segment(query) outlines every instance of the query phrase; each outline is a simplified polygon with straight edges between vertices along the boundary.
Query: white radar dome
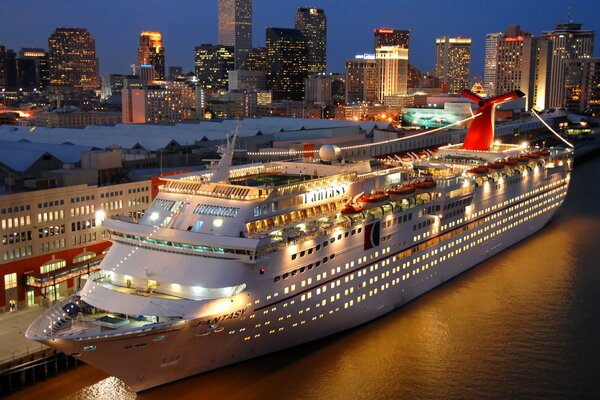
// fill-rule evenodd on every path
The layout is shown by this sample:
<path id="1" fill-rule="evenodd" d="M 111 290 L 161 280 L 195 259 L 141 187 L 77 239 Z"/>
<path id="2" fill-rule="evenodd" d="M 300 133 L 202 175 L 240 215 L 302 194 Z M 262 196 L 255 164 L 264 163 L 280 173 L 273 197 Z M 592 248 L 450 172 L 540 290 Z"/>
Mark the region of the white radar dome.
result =
<path id="1" fill-rule="evenodd" d="M 329 144 L 328 145 L 324 145 L 319 148 L 319 158 L 324 161 L 335 161 L 341 158 L 341 150 L 338 146 Z"/>

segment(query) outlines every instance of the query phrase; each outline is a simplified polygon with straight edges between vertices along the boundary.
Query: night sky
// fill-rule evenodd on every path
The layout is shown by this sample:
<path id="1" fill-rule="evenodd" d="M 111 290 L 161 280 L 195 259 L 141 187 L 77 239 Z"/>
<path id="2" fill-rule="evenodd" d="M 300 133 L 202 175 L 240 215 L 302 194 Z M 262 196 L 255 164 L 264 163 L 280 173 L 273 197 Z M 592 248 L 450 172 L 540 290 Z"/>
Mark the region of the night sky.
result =
<path id="1" fill-rule="evenodd" d="M 254 46 L 265 46 L 265 27 L 293 27 L 295 12 L 298 6 L 316 6 L 324 9 L 328 20 L 328 72 L 343 72 L 345 60 L 366 52 L 373 52 L 373 28 L 382 27 L 411 30 L 410 62 L 423 71 L 434 68 L 434 38 L 445 35 L 469 37 L 473 39 L 471 76 L 483 76 L 485 33 L 501 32 L 510 24 L 520 24 L 524 30 L 539 36 L 541 31 L 553 29 L 555 24 L 567 21 L 568 0 L 490 0 L 486 1 L 462 0 L 320 0 L 307 3 L 296 0 L 254 0 Z M 203 43 L 217 43 L 217 0 L 0 0 L 0 44 L 17 51 L 22 47 L 42 47 L 47 49 L 49 35 L 58 26 L 82 27 L 88 29 L 95 39 L 101 74 L 127 73 L 129 64 L 136 62 L 139 33 L 144 30 L 156 30 L 162 32 L 166 53 L 166 66 L 183 66 L 186 72 L 193 69 L 194 46 Z M 573 0 L 572 20 L 584 24 L 583 29 L 593 29 L 600 36 L 600 0 Z M 597 39 L 594 54 L 600 55 Z"/>

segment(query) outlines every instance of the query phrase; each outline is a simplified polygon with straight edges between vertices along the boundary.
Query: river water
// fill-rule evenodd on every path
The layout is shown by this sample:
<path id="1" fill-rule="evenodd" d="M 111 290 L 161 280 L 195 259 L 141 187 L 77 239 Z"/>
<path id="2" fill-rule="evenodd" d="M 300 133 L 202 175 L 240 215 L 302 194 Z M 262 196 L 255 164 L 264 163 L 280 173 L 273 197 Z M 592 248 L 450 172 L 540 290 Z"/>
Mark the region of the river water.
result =
<path id="1" fill-rule="evenodd" d="M 333 337 L 166 385 L 136 396 L 122 382 L 86 365 L 12 395 L 13 399 L 200 399 L 558 399 L 600 399 L 600 184 L 600 158 L 576 167 L 567 199 L 552 221 L 542 231 L 398 310 L 371 323 Z"/>

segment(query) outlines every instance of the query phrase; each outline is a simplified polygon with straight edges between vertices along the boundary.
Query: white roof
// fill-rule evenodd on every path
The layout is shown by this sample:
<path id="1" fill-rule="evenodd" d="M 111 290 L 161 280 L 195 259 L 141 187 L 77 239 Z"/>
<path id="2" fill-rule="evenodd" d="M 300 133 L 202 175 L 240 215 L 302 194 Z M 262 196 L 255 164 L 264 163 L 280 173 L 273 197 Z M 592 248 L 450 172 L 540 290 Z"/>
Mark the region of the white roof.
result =
<path id="1" fill-rule="evenodd" d="M 12 142 L 8 141 L 0 140 L 0 162 L 15 171 L 22 172 L 26 170 L 46 153 L 50 154 L 64 163 L 75 163 L 80 161 L 81 157 L 81 152 L 88 151 L 93 148 L 89 146 L 79 146 L 68 144 L 31 143 L 24 140 Z"/>

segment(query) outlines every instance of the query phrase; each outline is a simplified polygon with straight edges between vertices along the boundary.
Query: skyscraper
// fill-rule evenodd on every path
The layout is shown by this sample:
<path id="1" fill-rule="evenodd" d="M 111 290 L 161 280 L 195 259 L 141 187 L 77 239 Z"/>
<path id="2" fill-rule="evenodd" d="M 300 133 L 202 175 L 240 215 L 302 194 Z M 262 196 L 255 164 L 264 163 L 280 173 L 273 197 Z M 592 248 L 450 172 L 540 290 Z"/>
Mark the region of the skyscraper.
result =
<path id="1" fill-rule="evenodd" d="M 35 81 L 35 86 L 42 89 L 48 85 L 50 77 L 49 76 L 49 60 L 48 53 L 44 49 L 40 48 L 22 48 L 19 55 L 19 60 L 28 60 L 31 64 L 32 62 L 34 67 Z"/>
<path id="2" fill-rule="evenodd" d="M 308 59 L 307 41 L 300 31 L 295 29 L 279 28 L 267 28 L 266 33 L 267 63 L 266 75 L 267 81 L 267 86 L 273 93 L 273 100 L 302 100 L 304 96 L 304 81 L 308 74 L 307 57 Z"/>
<path id="3" fill-rule="evenodd" d="M 551 61 L 549 63 L 549 75 L 547 78 L 547 86 L 546 90 L 547 96 L 547 103 L 544 107 L 560 107 L 564 106 L 564 95 L 565 64 L 566 60 L 592 57 L 593 50 L 594 36 L 594 31 L 590 30 L 581 30 L 582 24 L 569 22 L 556 25 L 555 30 L 542 32 L 542 38 L 549 40 Z"/>
<path id="4" fill-rule="evenodd" d="M 402 48 L 408 49 L 410 40 L 410 30 L 402 30 L 382 28 L 375 28 L 374 31 L 374 50 L 382 46 L 398 46 Z"/>
<path id="5" fill-rule="evenodd" d="M 436 38 L 436 56 L 435 73 L 437 77 L 443 79 L 448 83 L 449 93 L 460 93 L 465 89 L 469 87 L 471 50 L 471 38 L 450 38 L 445 36 L 441 38 Z"/>
<path id="6" fill-rule="evenodd" d="M 95 48 L 95 40 L 85 28 L 59 28 L 53 32 L 49 38 L 49 50 L 50 84 L 57 86 L 76 87 L 86 89 L 93 89 L 98 86 L 97 67 L 97 62 Z"/>
<path id="7" fill-rule="evenodd" d="M 295 21 L 295 28 L 303 34 L 306 39 L 308 46 L 308 69 L 309 73 L 320 73 L 326 71 L 327 24 L 327 20 L 323 10 L 316 8 L 299 7 L 296 14 Z"/>
<path id="8" fill-rule="evenodd" d="M 588 112 L 595 116 L 600 116 L 600 58 L 578 58 L 563 61 L 565 68 L 563 98 L 564 98 L 564 105 L 568 111 L 577 113 L 582 112 Z"/>
<path id="9" fill-rule="evenodd" d="M 490 33 L 486 35 L 485 52 L 484 86 L 488 96 L 494 96 L 496 93 L 496 82 L 497 60 L 497 53 L 498 43 L 503 33 Z"/>
<path id="10" fill-rule="evenodd" d="M 486 73 L 489 71 L 495 71 L 491 81 L 495 86 L 493 92 L 494 94 L 504 93 L 516 90 L 522 90 L 526 95 L 526 108 L 528 109 L 532 105 L 533 97 L 533 87 L 535 75 L 535 52 L 536 54 L 535 40 L 531 33 L 523 32 L 518 24 L 508 27 L 503 34 L 495 34 L 491 37 L 488 35 L 490 42 L 495 39 L 494 45 L 486 46 Z M 495 58 L 491 54 L 487 54 L 488 50 L 495 53 Z M 493 69 L 488 63 L 495 64 Z"/>
<path id="11" fill-rule="evenodd" d="M 165 80 L 165 52 L 162 40 L 162 36 L 160 32 L 151 32 L 145 31 L 140 34 L 140 37 L 138 51 L 138 65 L 151 65 L 154 69 L 154 79 L 160 81 Z"/>
<path id="12" fill-rule="evenodd" d="M 195 47 L 195 72 L 199 83 L 209 94 L 220 89 L 227 89 L 228 85 L 228 71 L 234 70 L 234 50 L 233 46 L 203 44 Z"/>
<path id="13" fill-rule="evenodd" d="M 383 101 L 386 96 L 406 95 L 407 91 L 408 65 L 408 49 L 397 46 L 382 46 L 376 49 L 377 78 L 378 82 L 377 91 L 377 99 Z"/>
<path id="14" fill-rule="evenodd" d="M 345 100 L 347 104 L 355 102 L 373 101 L 377 99 L 377 65 L 374 54 L 364 54 L 362 55 L 357 55 L 354 59 L 346 61 Z"/>
<path id="15" fill-rule="evenodd" d="M 226 46 L 233 46 L 235 53 L 235 69 L 241 68 L 249 52 L 252 48 L 252 0 L 218 0 L 218 44 Z"/>
<path id="16" fill-rule="evenodd" d="M 243 68 L 250 71 L 266 71 L 266 67 L 267 49 L 264 47 L 260 47 L 251 49 L 244 63 Z"/>
<path id="17" fill-rule="evenodd" d="M 5 46 L 1 45 L 0 46 L 0 88 L 5 88 L 6 86 L 6 62 L 5 60 L 6 50 Z"/>

